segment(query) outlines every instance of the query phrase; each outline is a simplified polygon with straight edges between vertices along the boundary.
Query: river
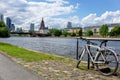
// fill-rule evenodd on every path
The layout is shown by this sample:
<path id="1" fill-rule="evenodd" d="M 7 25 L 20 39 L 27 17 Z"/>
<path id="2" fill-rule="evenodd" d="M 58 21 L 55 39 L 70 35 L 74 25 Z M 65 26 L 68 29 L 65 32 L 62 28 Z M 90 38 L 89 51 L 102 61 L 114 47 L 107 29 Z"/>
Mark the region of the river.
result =
<path id="1" fill-rule="evenodd" d="M 11 37 L 9 38 L 0 38 L 0 42 L 8 43 L 14 45 L 29 49 L 33 50 L 40 51 L 52 54 L 54 54 L 67 57 L 76 58 L 76 44 L 77 40 L 74 38 L 54 38 L 38 37 Z M 118 54 L 119 54 L 120 50 L 119 52 L 120 48 L 120 43 L 119 41 L 115 42 L 116 41 L 110 41 L 112 42 L 108 42 L 108 45 L 115 48 Z M 79 41 L 79 51 L 81 48 L 81 46 L 83 46 L 85 42 L 84 42 L 80 40 Z"/>

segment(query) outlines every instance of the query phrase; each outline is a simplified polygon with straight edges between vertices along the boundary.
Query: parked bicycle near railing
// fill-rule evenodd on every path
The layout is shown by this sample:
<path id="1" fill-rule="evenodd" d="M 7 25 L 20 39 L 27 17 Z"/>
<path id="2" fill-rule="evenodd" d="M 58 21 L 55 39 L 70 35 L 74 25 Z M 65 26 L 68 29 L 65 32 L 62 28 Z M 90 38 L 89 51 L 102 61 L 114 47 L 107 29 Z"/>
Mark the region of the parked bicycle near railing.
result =
<path id="1" fill-rule="evenodd" d="M 92 64 L 94 64 L 99 72 L 103 74 L 104 75 L 111 75 L 115 73 L 117 71 L 119 62 L 118 63 L 118 58 L 116 52 L 112 49 L 110 47 L 106 46 L 107 40 L 102 40 L 100 45 L 96 44 L 98 43 L 92 42 L 89 40 L 85 38 L 79 38 L 81 39 L 85 41 L 86 41 L 86 43 L 84 47 L 83 46 L 83 50 L 82 48 L 79 55 L 79 58 L 77 64 L 77 68 L 79 68 L 80 64 L 81 61 L 85 53 L 86 54 L 87 53 L 90 57 Z M 96 53 L 95 56 L 93 56 L 89 48 L 91 48 L 91 47 L 95 49 L 96 49 Z"/>

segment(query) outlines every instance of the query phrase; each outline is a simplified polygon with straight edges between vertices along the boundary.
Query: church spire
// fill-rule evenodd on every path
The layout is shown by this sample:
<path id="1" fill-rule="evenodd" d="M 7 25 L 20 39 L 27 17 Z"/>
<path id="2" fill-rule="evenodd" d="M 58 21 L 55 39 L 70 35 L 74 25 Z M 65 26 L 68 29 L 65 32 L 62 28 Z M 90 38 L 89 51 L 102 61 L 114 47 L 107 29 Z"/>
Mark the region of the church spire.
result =
<path id="1" fill-rule="evenodd" d="M 45 26 L 43 18 L 42 19 L 42 20 L 40 24 L 40 30 L 43 29 L 45 29 Z"/>

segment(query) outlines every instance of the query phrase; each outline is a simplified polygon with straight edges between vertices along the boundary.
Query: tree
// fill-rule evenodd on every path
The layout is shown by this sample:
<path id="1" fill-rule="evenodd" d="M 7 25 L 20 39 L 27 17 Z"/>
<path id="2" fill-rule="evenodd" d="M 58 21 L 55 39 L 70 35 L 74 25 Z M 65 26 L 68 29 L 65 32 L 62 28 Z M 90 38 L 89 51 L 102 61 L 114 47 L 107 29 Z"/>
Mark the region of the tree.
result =
<path id="1" fill-rule="evenodd" d="M 33 37 L 37 36 L 36 35 L 34 30 L 29 30 L 30 35 Z"/>
<path id="2" fill-rule="evenodd" d="M 76 36 L 76 33 L 73 32 L 69 34 L 73 37 Z"/>
<path id="3" fill-rule="evenodd" d="M 86 33 L 86 36 L 92 36 L 93 35 L 93 31 L 92 30 L 88 30 Z"/>
<path id="4" fill-rule="evenodd" d="M 62 36 L 63 34 L 66 38 L 68 34 L 68 33 L 65 29 L 62 33 Z"/>
<path id="5" fill-rule="evenodd" d="M 111 36 L 116 36 L 120 35 L 120 26 L 116 26 L 112 29 L 111 30 L 109 34 Z"/>
<path id="6" fill-rule="evenodd" d="M 0 21 L 0 27 L 6 27 L 5 23 L 2 21 Z"/>
<path id="7" fill-rule="evenodd" d="M 3 21 L 0 21 L 0 37 L 9 37 L 10 35 L 10 33 L 7 27 Z"/>
<path id="8" fill-rule="evenodd" d="M 108 32 L 108 25 L 104 24 L 106 25 L 102 25 L 102 27 L 101 27 L 99 32 L 101 36 L 107 36 Z"/>
<path id="9" fill-rule="evenodd" d="M 50 29 L 50 33 L 54 35 L 55 36 L 60 36 L 62 33 L 62 31 L 58 29 L 54 28 L 52 29 Z"/>
<path id="10" fill-rule="evenodd" d="M 78 36 L 82 36 L 82 29 L 81 29 L 77 32 Z"/>

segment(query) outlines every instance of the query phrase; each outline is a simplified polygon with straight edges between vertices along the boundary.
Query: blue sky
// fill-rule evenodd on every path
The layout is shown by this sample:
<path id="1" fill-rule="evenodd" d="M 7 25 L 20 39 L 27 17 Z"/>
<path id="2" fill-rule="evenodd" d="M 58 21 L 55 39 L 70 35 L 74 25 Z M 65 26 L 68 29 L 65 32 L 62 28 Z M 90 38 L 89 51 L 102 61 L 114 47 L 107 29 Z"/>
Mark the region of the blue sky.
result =
<path id="1" fill-rule="evenodd" d="M 120 10 L 120 5 L 119 7 L 120 0 L 79 0 L 80 6 L 79 10 L 80 10 L 79 14 L 80 12 L 82 16 L 83 15 L 82 17 L 86 16 L 92 13 L 95 13 L 99 16 L 105 12 L 108 11 L 113 11 Z"/>
<path id="2" fill-rule="evenodd" d="M 89 26 L 106 24 L 111 23 L 120 23 L 120 4 L 119 6 L 120 0 L 8 0 L 7 2 L 4 0 L 0 0 L 0 8 L 1 6 L 0 13 L 3 14 L 4 14 L 5 18 L 9 16 L 12 20 L 12 21 L 16 26 L 17 27 L 21 27 L 24 29 L 29 29 L 30 23 L 34 23 L 35 25 L 36 30 L 39 29 L 39 25 L 42 18 L 43 16 L 45 23 L 45 25 L 49 27 L 59 28 L 63 28 L 66 27 L 68 21 L 71 21 L 74 28 L 79 26 L 84 27 Z"/>

